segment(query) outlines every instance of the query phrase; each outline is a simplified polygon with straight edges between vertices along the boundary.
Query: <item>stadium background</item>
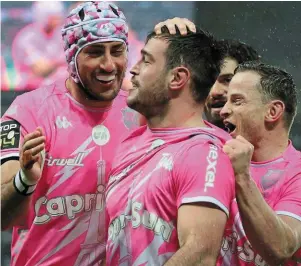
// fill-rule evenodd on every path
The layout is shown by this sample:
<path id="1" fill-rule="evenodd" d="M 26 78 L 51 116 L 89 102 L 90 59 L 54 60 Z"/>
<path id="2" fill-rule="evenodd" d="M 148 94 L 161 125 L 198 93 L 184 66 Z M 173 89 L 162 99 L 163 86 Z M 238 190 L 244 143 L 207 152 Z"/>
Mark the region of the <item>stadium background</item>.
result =
<path id="1" fill-rule="evenodd" d="M 188 1 L 182 2 L 163 1 L 159 2 L 144 1 L 122 2 L 115 1 L 117 5 L 123 9 L 131 27 L 137 34 L 138 38 L 142 41 L 157 22 L 177 16 L 191 19 L 198 25 L 214 33 L 218 38 L 237 39 L 251 45 L 260 53 L 264 62 L 282 67 L 293 75 L 298 89 L 298 98 L 301 99 L 301 37 L 300 33 L 301 17 L 301 2 L 192 2 Z M 5 92 L 1 86 L 1 116 L 16 96 L 24 91 L 16 91 L 16 73 L 11 54 L 11 48 L 12 42 L 17 32 L 26 25 L 32 22 L 31 2 L 5 2 L 1 1 L 1 55 L 5 61 L 9 82 L 9 88 Z M 9 265 L 9 250 L 10 232 L 1 232 L 1 266 Z M 296 147 L 301 151 L 301 108 L 299 99 L 299 113 L 296 118 L 291 133 L 291 138 Z M 66 9 L 75 2 L 64 2 Z"/>

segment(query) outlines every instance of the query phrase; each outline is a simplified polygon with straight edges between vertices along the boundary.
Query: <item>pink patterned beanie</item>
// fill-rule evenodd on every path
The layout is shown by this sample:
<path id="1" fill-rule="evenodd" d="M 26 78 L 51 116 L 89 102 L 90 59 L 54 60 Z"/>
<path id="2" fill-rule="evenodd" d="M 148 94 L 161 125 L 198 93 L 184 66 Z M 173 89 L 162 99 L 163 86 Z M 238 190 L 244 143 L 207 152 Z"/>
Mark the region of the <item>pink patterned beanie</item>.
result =
<path id="1" fill-rule="evenodd" d="M 70 12 L 70 14 L 67 18 L 62 30 L 62 35 L 64 43 L 64 47 L 66 58 L 68 65 L 68 70 L 71 76 L 76 83 L 82 83 L 78 71 L 76 61 L 77 56 L 84 47 L 91 44 L 100 42 L 117 41 L 125 43 L 128 47 L 128 26 L 123 12 L 114 4 L 107 2 L 86 2 L 78 6 Z"/>

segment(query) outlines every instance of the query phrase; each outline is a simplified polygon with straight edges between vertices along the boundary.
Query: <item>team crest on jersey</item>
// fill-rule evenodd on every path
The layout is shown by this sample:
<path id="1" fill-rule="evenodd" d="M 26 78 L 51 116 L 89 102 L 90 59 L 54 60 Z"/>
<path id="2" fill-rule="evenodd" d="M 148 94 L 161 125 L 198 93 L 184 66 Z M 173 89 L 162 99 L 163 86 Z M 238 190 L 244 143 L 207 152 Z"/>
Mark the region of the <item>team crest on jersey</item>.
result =
<path id="1" fill-rule="evenodd" d="M 273 186 L 284 176 L 285 172 L 284 170 L 272 170 L 270 169 L 265 175 L 261 177 L 261 183 L 262 187 L 264 190 L 265 191 L 272 187 Z"/>
<path id="2" fill-rule="evenodd" d="M 137 112 L 128 107 L 125 107 L 125 108 L 121 110 L 123 118 L 123 122 L 127 129 L 133 129 L 139 125 L 139 121 L 138 114 Z"/>
<path id="3" fill-rule="evenodd" d="M 13 149 L 14 148 L 19 148 L 20 136 L 20 124 L 17 122 L 13 120 L 8 121 L 2 122 L 1 123 L 0 131 L 1 133 L 1 150 Z"/>
<path id="4" fill-rule="evenodd" d="M 108 128 L 103 125 L 96 125 L 92 130 L 92 138 L 95 143 L 100 146 L 102 146 L 108 143 L 110 139 L 110 133 L 108 129 Z"/>

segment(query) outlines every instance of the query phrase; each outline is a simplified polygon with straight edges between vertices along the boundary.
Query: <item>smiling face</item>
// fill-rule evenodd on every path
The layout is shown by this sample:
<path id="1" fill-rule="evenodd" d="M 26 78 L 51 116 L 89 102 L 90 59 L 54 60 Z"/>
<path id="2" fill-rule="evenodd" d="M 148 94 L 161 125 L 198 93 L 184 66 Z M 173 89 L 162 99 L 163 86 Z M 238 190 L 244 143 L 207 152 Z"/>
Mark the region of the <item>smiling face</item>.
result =
<path id="1" fill-rule="evenodd" d="M 165 67 L 166 62 L 165 57 L 165 53 L 168 46 L 167 42 L 161 39 L 151 38 L 144 47 L 141 52 L 141 58 L 131 70 L 132 78 L 132 87 L 129 91 L 129 95 L 127 100 L 128 106 L 148 117 L 155 115 L 163 109 L 168 103 L 170 99 L 168 89 L 168 74 Z"/>
<path id="2" fill-rule="evenodd" d="M 228 99 L 221 111 L 221 116 L 225 119 L 224 122 L 226 127 L 232 137 L 236 137 L 237 135 L 241 135 L 253 144 L 261 138 L 265 129 L 265 116 L 267 112 L 267 105 L 263 102 L 263 98 L 259 88 L 260 84 L 260 76 L 256 73 L 252 71 L 246 71 L 235 74 L 230 83 L 228 93 Z"/>
<path id="3" fill-rule="evenodd" d="M 105 42 L 103 43 L 97 43 L 86 46 L 80 52 L 77 57 L 77 62 L 78 72 L 84 87 L 83 90 L 88 98 L 101 101 L 112 101 L 118 94 L 120 90 L 125 73 L 127 64 L 127 53 L 125 44 L 121 42 Z"/>
<path id="4" fill-rule="evenodd" d="M 208 99 L 207 99 L 205 111 L 206 117 L 209 122 L 219 127 L 224 128 L 223 121 L 220 115 L 220 112 L 225 104 L 227 100 L 227 94 L 230 82 L 234 74 L 234 71 L 238 64 L 236 60 L 229 58 L 224 58 L 222 67 L 221 71 L 215 83 L 211 89 Z"/>

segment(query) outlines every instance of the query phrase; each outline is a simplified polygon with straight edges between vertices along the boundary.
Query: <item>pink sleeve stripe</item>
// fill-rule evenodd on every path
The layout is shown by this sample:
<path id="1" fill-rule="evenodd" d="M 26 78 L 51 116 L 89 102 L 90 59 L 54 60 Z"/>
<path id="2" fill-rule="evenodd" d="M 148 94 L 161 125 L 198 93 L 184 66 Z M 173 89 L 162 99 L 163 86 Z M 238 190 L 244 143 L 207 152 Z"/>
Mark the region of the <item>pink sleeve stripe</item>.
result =
<path id="1" fill-rule="evenodd" d="M 218 206 L 220 209 L 226 213 L 227 217 L 229 217 L 229 211 L 227 207 L 222 203 L 218 200 L 213 197 L 205 196 L 197 196 L 199 197 L 184 198 L 182 199 L 181 204 L 197 203 L 202 202 L 208 202 L 213 203 L 213 204 Z"/>
<path id="2" fill-rule="evenodd" d="M 301 222 L 301 216 L 295 214 L 290 212 L 284 211 L 277 211 L 275 212 L 279 215 L 284 215 L 289 216 L 298 220 Z"/>

